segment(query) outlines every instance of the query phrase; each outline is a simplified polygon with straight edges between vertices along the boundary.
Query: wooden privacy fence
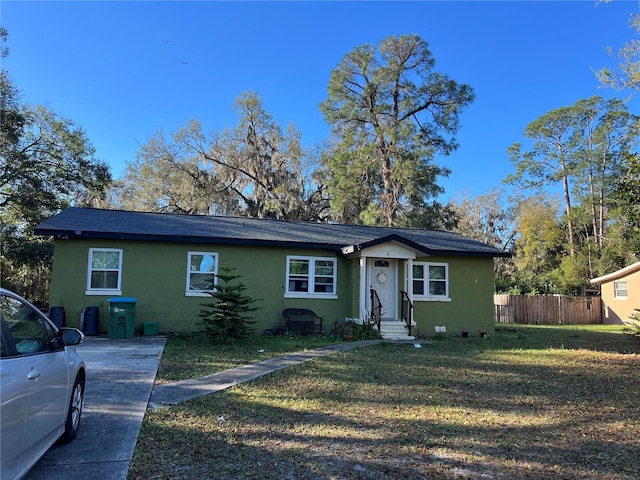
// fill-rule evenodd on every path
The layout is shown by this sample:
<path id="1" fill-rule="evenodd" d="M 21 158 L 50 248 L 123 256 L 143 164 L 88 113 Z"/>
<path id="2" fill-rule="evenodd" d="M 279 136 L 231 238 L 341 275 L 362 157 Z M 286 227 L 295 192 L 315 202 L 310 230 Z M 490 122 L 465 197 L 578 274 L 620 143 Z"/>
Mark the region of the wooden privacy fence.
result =
<path id="1" fill-rule="evenodd" d="M 602 324 L 601 297 L 572 297 L 560 295 L 528 296 L 520 295 L 494 295 L 495 323 L 502 323 L 553 325 Z"/>

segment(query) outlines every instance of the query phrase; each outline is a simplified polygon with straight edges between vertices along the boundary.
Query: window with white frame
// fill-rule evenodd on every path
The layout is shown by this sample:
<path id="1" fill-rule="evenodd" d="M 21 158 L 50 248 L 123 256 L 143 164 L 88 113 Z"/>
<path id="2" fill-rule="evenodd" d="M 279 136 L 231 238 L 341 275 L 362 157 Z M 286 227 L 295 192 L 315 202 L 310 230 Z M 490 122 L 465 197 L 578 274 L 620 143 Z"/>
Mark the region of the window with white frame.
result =
<path id="1" fill-rule="evenodd" d="M 89 248 L 87 289 L 87 293 L 100 294 L 111 294 L 120 293 L 121 289 L 122 271 L 122 263 L 123 253 L 122 249 L 94 248 Z"/>
<path id="2" fill-rule="evenodd" d="M 449 287 L 448 264 L 442 263 L 413 262 L 413 293 L 414 297 L 419 297 L 433 299 L 449 299 Z"/>
<path id="3" fill-rule="evenodd" d="M 186 290 L 187 294 L 192 293 L 196 294 L 210 292 L 214 291 L 216 282 L 218 263 L 218 254 L 211 252 L 188 252 Z"/>
<path id="4" fill-rule="evenodd" d="M 316 257 L 287 256 L 287 269 L 286 294 L 292 296 L 335 296 L 336 292 L 337 266 L 337 262 L 336 258 Z"/>
<path id="5" fill-rule="evenodd" d="M 628 297 L 628 289 L 627 282 L 625 281 L 622 281 L 618 282 L 614 282 L 614 298 L 625 299 Z"/>

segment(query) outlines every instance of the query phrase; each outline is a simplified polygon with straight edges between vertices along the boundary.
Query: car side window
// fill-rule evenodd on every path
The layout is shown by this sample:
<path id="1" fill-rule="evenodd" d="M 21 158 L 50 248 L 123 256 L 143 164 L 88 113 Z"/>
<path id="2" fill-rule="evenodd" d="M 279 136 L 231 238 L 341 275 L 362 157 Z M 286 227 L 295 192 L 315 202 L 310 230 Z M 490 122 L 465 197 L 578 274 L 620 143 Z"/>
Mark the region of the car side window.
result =
<path id="1" fill-rule="evenodd" d="M 4 358 L 8 356 L 8 350 L 5 346 L 5 341 L 4 337 L 0 334 L 0 358 Z"/>
<path id="2" fill-rule="evenodd" d="M 33 308 L 14 298 L 3 295 L 1 308 L 3 317 L 13 338 L 18 355 L 28 355 L 38 353 L 51 351 L 52 347 L 52 341 L 55 337 L 55 333 L 52 328 Z"/>

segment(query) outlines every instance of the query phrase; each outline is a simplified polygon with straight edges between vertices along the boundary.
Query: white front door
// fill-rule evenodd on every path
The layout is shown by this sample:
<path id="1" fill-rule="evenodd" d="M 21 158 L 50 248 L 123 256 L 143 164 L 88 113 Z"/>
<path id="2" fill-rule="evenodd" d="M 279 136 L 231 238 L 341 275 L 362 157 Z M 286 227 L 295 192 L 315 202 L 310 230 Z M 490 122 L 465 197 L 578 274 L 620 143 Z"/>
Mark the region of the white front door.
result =
<path id="1" fill-rule="evenodd" d="M 397 259 L 368 258 L 367 261 L 367 269 L 368 283 L 369 287 L 377 292 L 382 308 L 382 318 L 397 319 L 397 300 L 398 296 L 397 283 Z M 368 309 L 371 312 L 371 299 L 368 293 L 367 303 Z"/>

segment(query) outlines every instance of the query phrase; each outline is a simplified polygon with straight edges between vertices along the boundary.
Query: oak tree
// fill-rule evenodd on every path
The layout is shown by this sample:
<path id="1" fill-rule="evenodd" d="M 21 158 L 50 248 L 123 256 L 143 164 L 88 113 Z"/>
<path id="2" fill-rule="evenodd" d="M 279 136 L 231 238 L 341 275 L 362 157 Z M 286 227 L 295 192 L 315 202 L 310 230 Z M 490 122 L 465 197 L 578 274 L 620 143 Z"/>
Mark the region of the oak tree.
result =
<path id="1" fill-rule="evenodd" d="M 264 108 L 262 101 L 255 92 L 241 94 L 234 106 L 239 118 L 238 125 L 220 132 L 204 133 L 201 123 L 195 119 L 167 138 L 161 131 L 142 147 L 135 162 L 128 162 L 125 174 L 120 180 L 118 200 L 126 208 L 179 213 L 233 215 L 263 218 L 321 221 L 328 216 L 328 202 L 322 179 L 308 173 L 314 169 L 307 164 L 313 160 L 301 147 L 300 134 L 292 125 L 284 131 Z"/>
<path id="2" fill-rule="evenodd" d="M 106 163 L 96 158 L 94 149 L 82 128 L 45 106 L 28 104 L 23 102 L 18 88 L 14 84 L 7 71 L 0 70 L 0 228 L 1 262 L 3 285 L 24 295 L 43 306 L 47 300 L 48 281 L 52 258 L 52 244 L 49 240 L 33 236 L 32 229 L 41 221 L 70 205 L 91 205 L 102 196 L 111 179 L 110 171 Z M 5 56 L 8 51 L 5 45 L 6 31 L 0 27 L 0 56 Z"/>

